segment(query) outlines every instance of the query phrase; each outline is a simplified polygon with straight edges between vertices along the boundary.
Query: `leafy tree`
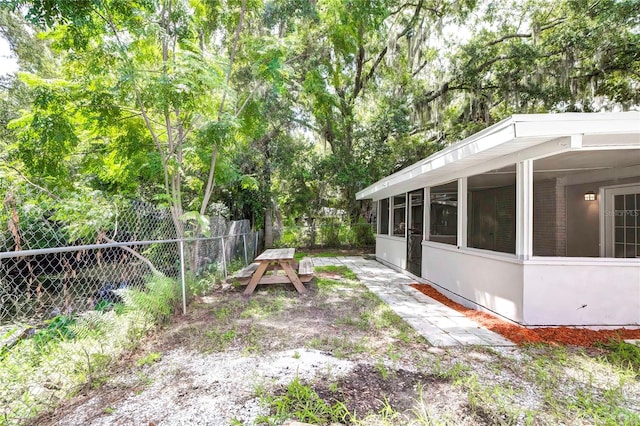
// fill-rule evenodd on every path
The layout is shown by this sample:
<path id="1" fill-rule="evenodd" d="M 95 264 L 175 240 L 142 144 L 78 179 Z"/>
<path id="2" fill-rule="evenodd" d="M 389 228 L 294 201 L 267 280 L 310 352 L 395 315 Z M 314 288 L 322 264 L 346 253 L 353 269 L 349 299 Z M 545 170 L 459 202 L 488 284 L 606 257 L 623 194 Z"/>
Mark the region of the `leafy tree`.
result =
<path id="1" fill-rule="evenodd" d="M 384 144 L 392 138 L 391 129 L 384 124 L 369 120 L 368 110 L 376 110 L 376 103 L 398 97 L 400 106 L 409 92 L 397 89 L 407 77 L 406 62 L 396 63 L 394 59 L 398 50 L 411 43 L 414 32 L 423 26 L 430 26 L 434 17 L 465 14 L 473 6 L 473 2 L 433 2 L 422 0 L 415 3 L 372 2 L 366 1 L 344 2 L 328 0 L 317 4 L 319 24 L 299 32 L 303 47 L 300 55 L 308 58 L 298 70 L 297 78 L 302 84 L 302 102 L 311 113 L 315 122 L 315 129 L 331 148 L 327 161 L 331 181 L 341 190 L 343 206 L 354 222 L 360 212 L 355 200 L 356 191 L 379 177 L 380 169 L 374 171 L 371 167 L 377 160 L 371 159 L 370 152 L 377 149 L 371 145 L 373 139 L 366 136 L 372 132 L 377 132 L 378 142 Z M 395 140 L 404 140 L 404 135 L 396 135 Z M 402 132 L 410 132 L 415 129 L 404 128 Z"/>
<path id="2" fill-rule="evenodd" d="M 2 81 L 0 123 L 14 123 L 0 130 L 2 173 L 14 183 L 23 182 L 44 194 L 102 193 L 107 200 L 112 194 L 154 200 L 169 205 L 178 235 L 184 235 L 184 220 L 206 214 L 215 201 L 224 201 L 233 218 L 248 217 L 268 228 L 276 208 L 292 219 L 315 219 L 323 206 L 345 208 L 353 222 L 363 212 L 354 199 L 356 190 L 510 114 L 528 112 L 624 109 L 639 105 L 639 0 L 528 0 L 524 1 L 466 0 L 371 1 L 243 0 L 81 0 L 17 0 L 0 12 L 0 30 L 20 58 L 21 77 Z M 25 27 L 25 18 L 45 32 L 37 37 Z"/>
<path id="3" fill-rule="evenodd" d="M 231 141 L 236 123 L 225 102 L 230 95 L 229 83 L 238 38 L 247 2 L 242 1 L 238 16 L 221 21 L 219 29 L 234 28 L 232 45 L 227 60 L 208 45 L 214 42 L 209 20 L 217 11 L 199 3 L 195 9 L 186 1 L 151 1 L 123 2 L 116 0 L 95 2 L 26 2 L 29 19 L 50 28 L 47 35 L 62 58 L 62 73 L 56 81 L 25 77 L 25 81 L 40 93 L 31 111 L 15 123 L 21 130 L 20 156 L 32 173 L 54 177 L 57 184 L 67 185 L 76 171 L 94 180 L 94 185 L 117 191 L 135 191 L 137 177 L 151 185 L 160 184 L 163 191 L 157 196 L 170 206 L 177 235 L 184 235 L 182 217 L 185 205 L 192 205 L 204 215 L 214 187 L 218 149 Z M 69 156 L 81 151 L 89 154 L 76 164 Z M 191 191 L 200 202 L 198 206 L 183 197 Z M 212 39 L 203 40 L 208 31 Z"/>
<path id="4" fill-rule="evenodd" d="M 469 135 L 511 114 L 556 111 L 595 111 L 637 105 L 639 100 L 638 81 L 640 37 L 638 33 L 640 2 L 636 0 L 620 1 L 533 0 L 522 2 L 485 2 L 483 12 L 467 26 L 471 34 L 469 40 L 453 47 L 444 55 L 433 55 L 425 68 L 433 66 L 439 71 L 419 74 L 414 107 L 416 118 L 432 123 L 438 129 L 443 140 L 453 141 Z M 437 67 L 442 62 L 448 63 L 447 67 Z"/>

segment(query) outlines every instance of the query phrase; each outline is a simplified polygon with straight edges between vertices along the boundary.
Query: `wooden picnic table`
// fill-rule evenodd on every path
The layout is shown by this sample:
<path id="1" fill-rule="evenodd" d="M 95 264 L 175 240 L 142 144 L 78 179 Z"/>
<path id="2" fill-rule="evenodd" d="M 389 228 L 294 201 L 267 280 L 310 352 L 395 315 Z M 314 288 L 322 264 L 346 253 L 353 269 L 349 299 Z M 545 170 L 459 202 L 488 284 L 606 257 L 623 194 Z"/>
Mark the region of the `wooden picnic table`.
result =
<path id="1" fill-rule="evenodd" d="M 292 283 L 299 293 L 306 293 L 306 290 L 300 278 L 293 267 L 294 262 L 295 248 L 281 248 L 279 249 L 267 249 L 253 261 L 259 264 L 252 275 L 249 283 L 243 294 L 248 296 L 252 294 L 258 284 L 267 284 Z M 280 268 L 284 271 L 284 275 L 278 273 Z M 271 269 L 272 273 L 265 275 L 266 271 Z"/>

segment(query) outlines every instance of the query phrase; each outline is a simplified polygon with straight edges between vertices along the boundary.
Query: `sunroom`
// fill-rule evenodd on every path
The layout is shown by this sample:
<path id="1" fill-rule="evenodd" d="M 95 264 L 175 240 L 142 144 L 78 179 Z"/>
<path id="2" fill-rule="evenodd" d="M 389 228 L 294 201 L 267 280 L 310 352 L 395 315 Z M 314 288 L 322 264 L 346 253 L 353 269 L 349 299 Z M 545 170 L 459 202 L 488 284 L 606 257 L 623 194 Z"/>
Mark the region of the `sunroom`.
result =
<path id="1" fill-rule="evenodd" d="M 515 115 L 377 182 L 357 193 L 357 198 L 377 201 L 378 220 L 375 256 L 382 262 L 427 281 L 450 298 L 467 306 L 490 312 L 525 326 L 589 326 L 602 328 L 640 325 L 640 111 L 615 113 L 578 113 Z"/>

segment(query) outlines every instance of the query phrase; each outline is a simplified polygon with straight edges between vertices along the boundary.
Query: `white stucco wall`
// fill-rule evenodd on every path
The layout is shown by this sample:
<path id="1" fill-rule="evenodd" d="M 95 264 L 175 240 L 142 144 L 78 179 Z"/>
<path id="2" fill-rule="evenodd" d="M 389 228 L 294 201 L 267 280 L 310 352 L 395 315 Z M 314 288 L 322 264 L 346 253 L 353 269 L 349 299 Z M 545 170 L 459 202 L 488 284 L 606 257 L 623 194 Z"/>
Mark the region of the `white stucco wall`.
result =
<path id="1" fill-rule="evenodd" d="M 619 261 L 615 259 L 541 259 L 524 262 L 524 325 L 569 325 L 606 326 L 640 325 L 640 262 L 633 260 Z"/>
<path id="2" fill-rule="evenodd" d="M 456 297 L 450 294 L 445 295 L 460 303 L 472 307 L 468 300 L 474 303 L 514 321 L 521 322 L 523 317 L 523 284 L 522 263 L 513 256 L 503 254 L 471 249 L 462 249 L 452 246 L 430 242 L 424 242 L 422 255 L 423 263 L 423 277 L 433 283 L 462 297 Z"/>
<path id="3" fill-rule="evenodd" d="M 525 261 L 519 260 L 514 256 L 475 249 L 459 249 L 455 246 L 426 241 L 422 245 L 422 277 L 433 284 L 450 299 L 469 307 L 491 311 L 526 326 L 575 326 L 609 327 L 640 326 L 640 261 L 632 259 L 590 258 L 554 258 L 540 257 Z M 377 236 L 376 257 L 401 269 L 406 269 L 406 242 L 402 237 Z"/>
<path id="4" fill-rule="evenodd" d="M 379 235 L 376 238 L 376 257 L 402 269 L 406 269 L 406 241 L 404 238 Z"/>

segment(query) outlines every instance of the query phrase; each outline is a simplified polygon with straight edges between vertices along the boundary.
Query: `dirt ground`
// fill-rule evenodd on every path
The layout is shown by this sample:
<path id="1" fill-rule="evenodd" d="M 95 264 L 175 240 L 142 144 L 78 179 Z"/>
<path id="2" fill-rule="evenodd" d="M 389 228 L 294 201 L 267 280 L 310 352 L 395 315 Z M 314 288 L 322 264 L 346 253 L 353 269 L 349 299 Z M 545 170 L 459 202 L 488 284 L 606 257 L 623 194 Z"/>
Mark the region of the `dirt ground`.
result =
<path id="1" fill-rule="evenodd" d="M 600 363 L 597 349 L 565 349 L 564 355 L 559 355 L 558 348 L 496 348 L 474 347 L 443 349 L 432 347 L 373 294 L 356 281 L 344 278 L 344 270 L 319 271 L 308 295 L 299 295 L 291 287 L 261 286 L 250 299 L 242 296 L 242 288 L 227 286 L 191 303 L 186 316 L 179 316 L 114 365 L 98 386 L 85 389 L 52 412 L 42 415 L 30 423 L 41 425 L 219 425 L 281 424 L 284 418 L 269 401 L 286 394 L 292 382 L 297 380 L 328 404 L 343 403 L 351 416 L 340 423 L 405 425 L 410 424 L 478 425 L 487 424 L 591 424 L 571 404 L 573 396 L 596 383 L 598 393 L 618 389 L 609 366 Z M 625 382 L 621 399 L 616 407 L 634 414 L 640 397 L 640 384 L 637 378 Z M 550 409 L 548 392 L 553 386 L 557 389 L 551 399 L 568 401 Z M 559 374 L 553 385 L 548 377 L 541 374 L 545 371 Z M 542 358 L 547 364 L 533 363 Z M 583 377 L 588 370 L 589 382 Z"/>

